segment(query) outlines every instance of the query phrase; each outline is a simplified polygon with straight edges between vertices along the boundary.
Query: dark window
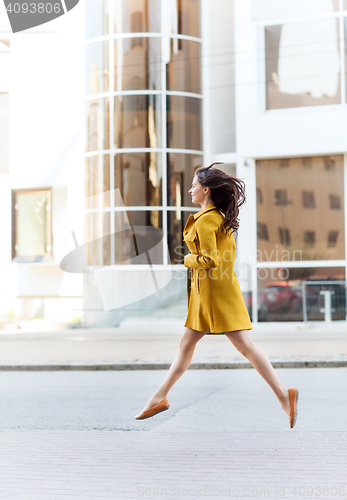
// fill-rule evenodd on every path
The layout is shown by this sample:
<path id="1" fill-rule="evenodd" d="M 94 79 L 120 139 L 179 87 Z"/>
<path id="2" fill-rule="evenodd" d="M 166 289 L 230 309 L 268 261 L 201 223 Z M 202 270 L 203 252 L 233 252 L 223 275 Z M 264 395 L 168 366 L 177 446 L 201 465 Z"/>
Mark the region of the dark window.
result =
<path id="1" fill-rule="evenodd" d="M 328 171 L 335 170 L 335 160 L 332 158 L 326 157 L 325 156 L 324 161 L 325 170 L 330 170 Z"/>
<path id="2" fill-rule="evenodd" d="M 306 157 L 302 158 L 302 164 L 304 168 L 312 168 L 312 157 Z"/>
<path id="3" fill-rule="evenodd" d="M 328 235 L 328 247 L 335 247 L 337 243 L 337 240 L 339 231 L 330 231 Z"/>
<path id="4" fill-rule="evenodd" d="M 303 206 L 305 208 L 315 208 L 315 203 L 314 192 L 312 191 L 304 191 L 302 192 Z"/>
<path id="5" fill-rule="evenodd" d="M 329 195 L 330 201 L 330 208 L 333 209 L 341 209 L 341 200 L 340 196 L 334 195 Z"/>
<path id="6" fill-rule="evenodd" d="M 275 193 L 275 202 L 278 204 L 282 204 L 286 202 L 287 200 L 287 190 L 276 190 Z"/>
<path id="7" fill-rule="evenodd" d="M 315 232 L 313 231 L 305 231 L 304 234 L 304 242 L 309 246 L 314 246 L 315 242 Z"/>
<path id="8" fill-rule="evenodd" d="M 280 227 L 279 229 L 280 239 L 281 244 L 288 245 L 290 244 L 290 234 L 289 229 Z"/>
<path id="9" fill-rule="evenodd" d="M 267 226 L 266 224 L 260 223 L 258 221 L 257 226 L 257 235 L 259 239 L 267 240 L 267 241 L 269 240 Z"/>
<path id="10" fill-rule="evenodd" d="M 256 196 L 257 204 L 262 204 L 263 202 L 262 192 L 260 188 L 257 188 L 256 191 Z"/>
<path id="11" fill-rule="evenodd" d="M 290 166 L 290 159 L 286 158 L 284 158 L 280 160 L 280 162 L 279 167 L 282 168 L 286 168 Z"/>

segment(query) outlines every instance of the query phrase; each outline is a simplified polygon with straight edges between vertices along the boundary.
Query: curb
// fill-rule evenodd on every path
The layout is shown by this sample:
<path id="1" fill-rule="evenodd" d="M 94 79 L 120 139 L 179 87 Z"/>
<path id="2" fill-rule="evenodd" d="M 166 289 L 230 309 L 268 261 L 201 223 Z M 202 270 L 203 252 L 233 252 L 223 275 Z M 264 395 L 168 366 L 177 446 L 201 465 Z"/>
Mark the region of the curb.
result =
<path id="1" fill-rule="evenodd" d="M 0 371 L 95 371 L 110 370 L 114 371 L 127 370 L 168 370 L 172 364 L 168 363 L 117 363 L 115 364 L 89 364 L 85 365 L 73 364 L 59 364 L 37 365 L 0 365 Z M 328 360 L 288 361 L 270 361 L 273 368 L 298 368 L 347 367 L 347 360 Z M 201 363 L 192 363 L 188 369 L 199 369 L 203 370 L 210 369 L 246 369 L 253 368 L 252 364 L 248 362 L 238 362 L 226 363 L 222 362 L 212 363 L 203 362 Z"/>

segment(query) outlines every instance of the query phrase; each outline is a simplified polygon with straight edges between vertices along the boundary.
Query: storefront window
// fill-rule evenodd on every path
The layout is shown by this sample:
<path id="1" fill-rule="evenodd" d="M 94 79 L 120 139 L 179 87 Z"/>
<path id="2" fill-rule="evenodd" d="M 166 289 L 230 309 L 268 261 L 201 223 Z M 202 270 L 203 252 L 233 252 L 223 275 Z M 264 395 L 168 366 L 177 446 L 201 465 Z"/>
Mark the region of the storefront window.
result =
<path id="1" fill-rule="evenodd" d="M 331 320 L 346 320 L 346 292 L 345 269 L 341 267 L 311 268 L 261 268 L 257 268 L 258 286 L 258 321 L 304 321 L 317 321 L 324 320 L 329 308 L 323 292 L 328 290 L 331 294 Z"/>
<path id="2" fill-rule="evenodd" d="M 276 19 L 287 19 L 291 18 L 312 16 L 312 14 L 317 15 L 321 14 L 332 13 L 339 10 L 339 0 L 292 0 L 288 1 L 280 0 L 252 0 L 252 17 L 254 21 Z"/>
<path id="3" fill-rule="evenodd" d="M 115 71 L 114 87 L 115 91 L 144 90 L 161 90 L 161 39 L 158 37 L 135 37 L 116 40 L 114 45 Z"/>
<path id="4" fill-rule="evenodd" d="M 85 159 L 86 164 L 85 179 L 85 183 L 86 187 L 85 191 L 86 195 L 86 201 L 85 208 L 87 209 L 91 208 L 106 207 L 110 207 L 110 198 L 109 194 L 110 186 L 110 155 L 95 155 Z"/>
<path id="5" fill-rule="evenodd" d="M 138 148 L 142 147 L 155 148 L 161 147 L 162 143 L 161 134 L 161 95 L 135 95 L 133 96 L 124 96 L 116 97 L 114 103 L 114 115 L 115 119 L 114 126 L 114 148 Z"/>
<path id="6" fill-rule="evenodd" d="M 170 34 L 178 34 L 187 35 L 195 37 L 201 37 L 200 26 L 200 0 L 177 0 L 171 3 L 171 7 L 167 9 L 165 13 L 166 17 L 166 22 L 170 29 Z"/>
<path id="7" fill-rule="evenodd" d="M 100 99 L 94 99 L 86 101 L 86 152 L 92 151 L 108 149 L 110 145 L 109 138 L 109 98 L 102 98 Z"/>
<path id="8" fill-rule="evenodd" d="M 188 191 L 191 187 L 192 181 L 195 174 L 195 170 L 199 167 L 203 165 L 203 157 L 200 155 L 195 155 L 175 153 L 168 153 L 167 158 L 168 199 L 168 206 L 185 207 L 196 207 L 191 200 L 191 196 Z"/>
<path id="9" fill-rule="evenodd" d="M 85 46 L 85 93 L 86 95 L 102 93 L 103 92 L 108 92 L 109 88 L 109 64 L 108 41 L 100 41 L 98 42 L 89 44 Z"/>
<path id="10" fill-rule="evenodd" d="M 265 26 L 266 75 L 266 109 L 274 109 L 322 105 L 337 104 L 341 103 L 340 88 L 339 22 L 339 18 L 326 18 L 309 21 L 293 22 L 281 25 Z"/>
<path id="11" fill-rule="evenodd" d="M 201 80 L 200 76 L 201 60 L 201 43 L 187 40 L 177 39 L 170 39 L 170 61 L 166 64 L 167 72 L 167 89 L 173 91 L 181 91 L 197 93 L 201 93 Z"/>
<path id="12" fill-rule="evenodd" d="M 256 165 L 256 178 L 257 188 L 261 194 L 262 203 L 257 203 L 257 261 L 336 260 L 345 258 L 344 199 L 344 190 L 343 155 L 338 155 L 300 158 L 257 160 Z"/>
<path id="13" fill-rule="evenodd" d="M 52 260 L 52 230 L 51 223 L 52 219 L 51 206 L 51 190 L 34 190 L 27 189 L 12 191 L 12 217 L 14 228 L 12 235 L 12 260 L 19 262 L 31 262 Z"/>
<path id="14" fill-rule="evenodd" d="M 168 148 L 202 150 L 202 134 L 201 125 L 202 103 L 201 99 L 189 97 L 169 95 L 167 98 L 167 144 Z"/>
<path id="15" fill-rule="evenodd" d="M 189 249 L 183 239 L 183 231 L 188 218 L 191 212 L 184 211 L 178 210 L 173 211 L 169 211 L 167 216 L 168 234 L 168 239 L 170 259 L 170 264 L 183 264 L 184 260 L 184 256 L 189 253 Z"/>
<path id="16" fill-rule="evenodd" d="M 120 190 L 124 205 L 129 206 L 157 206 L 162 204 L 162 154 L 154 152 L 149 153 L 141 152 L 135 152 L 131 153 L 117 153 L 114 158 L 115 180 L 115 188 Z"/>
<path id="17" fill-rule="evenodd" d="M 142 265 L 157 264 L 163 264 L 163 244 L 162 215 L 162 211 L 129 211 L 125 212 L 115 212 L 115 225 L 116 231 L 114 235 L 115 241 L 115 264 Z M 126 217 L 126 224 L 124 222 Z"/>
<path id="18" fill-rule="evenodd" d="M 98 266 L 109 265 L 111 264 L 110 257 L 110 212 L 99 212 L 97 213 L 89 213 L 85 214 L 85 240 L 87 249 L 89 266 Z"/>
<path id="19" fill-rule="evenodd" d="M 161 29 L 161 0 L 150 0 L 135 2 L 131 2 L 127 0 L 114 0 L 114 34 L 123 33 L 154 32 L 160 33 Z"/>

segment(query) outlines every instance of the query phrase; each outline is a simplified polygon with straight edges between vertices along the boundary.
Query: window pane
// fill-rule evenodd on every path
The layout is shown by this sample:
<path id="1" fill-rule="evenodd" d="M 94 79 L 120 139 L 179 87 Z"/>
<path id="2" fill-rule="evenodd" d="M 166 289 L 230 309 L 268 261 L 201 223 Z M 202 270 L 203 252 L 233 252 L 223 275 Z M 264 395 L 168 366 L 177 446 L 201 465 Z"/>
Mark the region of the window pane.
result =
<path id="1" fill-rule="evenodd" d="M 327 267 L 325 268 L 258 268 L 257 272 L 258 278 L 258 321 L 303 321 L 304 315 L 308 321 L 317 321 L 325 319 L 325 302 L 324 295 L 319 292 L 326 290 L 330 290 L 334 292 L 331 296 L 332 320 L 346 320 L 346 292 L 345 271 L 343 267 Z"/>
<path id="2" fill-rule="evenodd" d="M 166 9 L 165 16 L 166 25 L 169 26 L 172 34 L 177 34 L 188 35 L 197 37 L 201 37 L 200 26 L 200 0 L 179 0 L 171 3 L 171 8 Z"/>
<path id="3" fill-rule="evenodd" d="M 42 257 L 47 255 L 51 255 L 51 212 L 50 191 L 41 191 L 15 192 L 15 204 L 14 208 L 15 216 L 15 257 Z"/>
<path id="4" fill-rule="evenodd" d="M 161 147 L 162 142 L 161 135 L 161 96 L 157 95 L 137 95 L 133 96 L 121 96 L 115 98 L 114 148 L 136 148 L 145 147 L 154 148 Z"/>
<path id="5" fill-rule="evenodd" d="M 115 180 L 115 189 L 120 189 L 123 204 L 127 206 L 149 206 L 153 205 L 157 206 L 162 204 L 162 154 L 156 153 L 132 152 L 134 153 L 117 153 L 114 158 Z"/>
<path id="6" fill-rule="evenodd" d="M 282 25 L 269 26 L 265 27 L 266 73 L 266 109 L 272 109 L 335 104 L 341 103 L 340 91 L 339 26 L 339 20 L 335 18 L 329 19 L 319 19 L 307 22 L 294 22 Z"/>
<path id="7" fill-rule="evenodd" d="M 169 211 L 168 214 L 167 225 L 168 223 L 168 240 L 170 259 L 170 264 L 183 264 L 184 256 L 190 252 L 186 244 L 183 240 L 183 231 L 188 218 L 191 212 L 176 210 L 178 211 Z"/>
<path id="8" fill-rule="evenodd" d="M 150 264 L 163 264 L 163 244 L 162 221 L 162 211 L 129 211 L 125 212 L 115 212 L 115 225 L 116 229 L 115 238 L 115 264 L 142 264 L 146 265 Z M 132 263 L 126 262 L 130 259 L 135 259 Z M 126 227 L 130 224 L 131 227 Z"/>
<path id="9" fill-rule="evenodd" d="M 111 265 L 110 256 L 110 212 L 99 212 L 97 213 L 89 213 L 85 214 L 85 239 L 88 252 L 89 265 L 94 266 L 107 265 Z"/>
<path id="10" fill-rule="evenodd" d="M 252 0 L 252 16 L 253 20 L 277 19 L 312 16 L 312 12 L 316 15 L 335 12 L 339 10 L 339 0 L 260 0 Z"/>
<path id="11" fill-rule="evenodd" d="M 86 164 L 85 179 L 85 187 L 86 185 L 85 193 L 86 199 L 85 208 L 110 207 L 110 198 L 109 194 L 110 188 L 110 155 L 97 155 L 95 156 L 87 157 L 85 160 Z"/>
<path id="12" fill-rule="evenodd" d="M 161 4 L 160 0 L 150 0 L 138 2 L 131 2 L 127 0 L 114 0 L 114 34 L 126 33 L 147 32 L 161 32 L 161 27 L 160 23 L 161 15 Z"/>
<path id="13" fill-rule="evenodd" d="M 167 89 L 172 90 L 201 93 L 200 71 L 201 61 L 201 45 L 199 42 L 177 39 L 170 39 L 170 61 L 166 64 L 167 74 Z"/>
<path id="14" fill-rule="evenodd" d="M 114 45 L 115 71 L 115 91 L 130 90 L 161 90 L 161 38 L 137 37 L 116 40 Z"/>
<path id="15" fill-rule="evenodd" d="M 109 3 L 108 0 L 87 0 L 85 6 L 85 38 L 88 39 L 109 34 L 108 33 L 109 17 L 109 11 L 108 7 Z"/>
<path id="16" fill-rule="evenodd" d="M 167 143 L 169 148 L 174 148 L 200 150 L 202 149 L 202 139 L 201 120 L 202 106 L 201 99 L 196 98 L 170 95 L 171 96 L 167 96 Z"/>
<path id="17" fill-rule="evenodd" d="M 168 206 L 175 206 L 179 207 L 183 206 L 188 207 L 197 207 L 197 205 L 192 203 L 191 196 L 188 191 L 191 187 L 191 185 L 196 169 L 197 168 L 203 165 L 203 157 L 200 155 L 194 155 L 175 153 L 169 153 L 167 156 L 167 166 L 168 190 L 167 188 L 168 198 L 167 202 Z"/>
<path id="18" fill-rule="evenodd" d="M 93 99 L 86 102 L 86 151 L 94 151 L 98 150 L 109 149 L 109 98 L 103 98 L 101 99 Z"/>
<path id="19" fill-rule="evenodd" d="M 339 155 L 304 158 L 294 158 L 288 159 L 284 162 L 280 159 L 258 160 L 256 164 L 256 176 L 257 188 L 262 191 L 263 203 L 257 205 L 258 245 L 258 261 L 294 260 L 345 259 L 344 230 L 344 191 L 343 156 Z M 328 235 L 331 231 L 338 232 L 338 236 L 333 237 Z"/>
<path id="20" fill-rule="evenodd" d="M 107 92 L 109 89 L 109 78 L 108 41 L 102 41 L 94 43 L 85 46 L 85 95 Z"/>

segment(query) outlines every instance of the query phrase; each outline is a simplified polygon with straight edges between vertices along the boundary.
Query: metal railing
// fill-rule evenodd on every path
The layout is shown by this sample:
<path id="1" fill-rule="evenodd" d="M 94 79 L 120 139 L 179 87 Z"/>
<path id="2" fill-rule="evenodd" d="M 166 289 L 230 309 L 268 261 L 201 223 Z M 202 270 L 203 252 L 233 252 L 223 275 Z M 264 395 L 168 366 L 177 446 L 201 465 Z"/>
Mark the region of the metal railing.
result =
<path id="1" fill-rule="evenodd" d="M 302 289 L 302 299 L 303 321 L 319 321 L 323 319 L 327 322 L 334 320 L 347 320 L 347 304 L 346 281 L 340 280 L 327 280 L 325 281 L 302 281 L 301 285 Z"/>

